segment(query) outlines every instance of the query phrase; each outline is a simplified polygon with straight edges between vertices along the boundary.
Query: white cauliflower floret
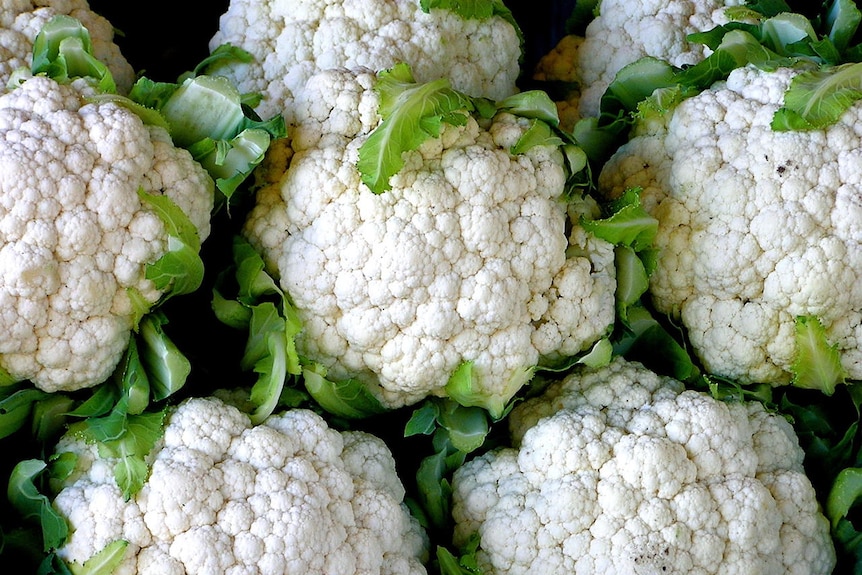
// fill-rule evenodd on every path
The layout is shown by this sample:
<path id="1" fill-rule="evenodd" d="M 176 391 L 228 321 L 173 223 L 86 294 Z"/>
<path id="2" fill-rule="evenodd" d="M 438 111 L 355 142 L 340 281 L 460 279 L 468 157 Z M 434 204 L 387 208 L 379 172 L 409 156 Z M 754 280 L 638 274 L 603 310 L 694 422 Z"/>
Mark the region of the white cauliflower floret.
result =
<path id="1" fill-rule="evenodd" d="M 587 26 L 582 37 L 571 34 L 563 37 L 555 48 L 541 58 L 537 64 L 534 77 L 540 80 L 561 81 L 577 85 L 573 91 L 558 103 L 565 126 L 571 128 L 579 118 L 598 116 L 600 99 L 619 70 L 638 59 L 648 56 L 668 61 L 671 65 L 680 66 L 695 64 L 710 54 L 710 50 L 702 44 L 692 42 L 687 39 L 688 34 L 709 30 L 728 21 L 724 13 L 727 7 L 742 5 L 744 0 L 646 0 L 635 2 L 624 0 L 602 0 L 599 6 L 599 13 Z"/>
<path id="2" fill-rule="evenodd" d="M 630 187 L 641 187 L 643 206 L 660 221 L 655 245 L 661 252 L 649 286 L 652 300 L 661 312 L 678 315 L 689 332 L 693 347 L 708 371 L 744 382 L 788 383 L 797 351 L 795 317 L 814 316 L 825 326 L 827 338 L 840 351 L 841 361 L 850 378 L 862 378 L 862 284 L 859 272 L 862 262 L 859 196 L 862 191 L 862 164 L 860 160 L 862 105 L 853 106 L 832 126 L 818 130 L 777 132 L 769 126 L 774 113 L 783 103 L 783 94 L 795 72 L 787 68 L 768 73 L 751 67 L 735 70 L 726 81 L 678 105 L 665 124 L 658 123 L 639 133 L 607 162 L 599 178 L 599 188 L 610 197 Z"/>
<path id="3" fill-rule="evenodd" d="M 525 373 L 545 356 L 578 354 L 606 334 L 613 320 L 615 277 L 612 245 L 588 235 L 576 222 L 567 233 L 567 206 L 561 197 L 565 176 L 562 153 L 554 146 L 538 146 L 519 156 L 508 151 L 529 126 L 529 121 L 501 113 L 485 127 L 471 118 L 464 126 L 446 126 L 439 137 L 404 155 L 405 167 L 391 179 L 392 189 L 375 195 L 362 183 L 356 165 L 359 146 L 378 122 L 373 73 L 342 70 L 321 73 L 309 82 L 297 107 L 307 119 L 294 132 L 295 157 L 282 180 L 261 189 L 244 229 L 298 309 L 304 327 L 296 340 L 300 354 L 325 365 L 332 378 L 356 377 L 365 382 L 385 405 L 395 407 L 415 402 L 429 395 L 443 395 L 450 376 L 464 361 L 472 361 L 477 393 L 500 408 L 525 381 Z"/>
<path id="4" fill-rule="evenodd" d="M 802 465 L 804 455 L 791 425 L 783 417 L 767 412 L 760 403 L 724 402 L 694 390 L 685 390 L 679 381 L 653 373 L 640 364 L 617 358 L 605 367 L 575 371 L 540 395 L 516 406 L 510 414 L 511 447 L 500 447 L 472 459 L 456 470 L 452 480 L 455 545 L 464 545 L 475 532 L 481 537 L 477 558 L 485 575 L 529 573 L 662 574 L 698 575 L 744 573 L 828 575 L 837 561 L 828 526 Z"/>
<path id="5" fill-rule="evenodd" d="M 114 103 L 90 103 L 85 82 L 65 86 L 37 75 L 0 98 L 0 304 L 0 365 L 17 380 L 28 379 L 44 391 L 73 390 L 104 382 L 119 362 L 132 330 L 135 312 L 128 290 L 135 290 L 151 305 L 162 295 L 145 276 L 146 266 L 158 260 L 167 249 L 167 231 L 159 216 L 142 203 L 137 190 L 168 196 L 191 219 L 203 241 L 209 234 L 214 182 L 186 150 L 174 147 L 165 129 L 145 125 L 133 112 Z"/>
<path id="6" fill-rule="evenodd" d="M 521 47 L 517 29 L 503 17 L 495 16 L 483 20 L 463 18 L 447 10 L 433 9 L 427 14 L 421 10 L 418 0 L 245 0 L 231 0 L 228 9 L 220 18 L 219 29 L 209 42 L 211 50 L 227 42 L 253 53 L 254 61 L 248 64 L 231 63 L 218 68 L 218 73 L 230 77 L 243 92 L 261 93 L 264 97 L 256 111 L 264 118 L 281 113 L 289 124 L 294 122 L 294 100 L 312 75 L 322 70 L 339 67 L 385 69 L 403 61 L 410 65 L 417 80 L 423 82 L 447 76 L 455 88 L 471 95 L 501 99 L 516 92 Z"/>
<path id="7" fill-rule="evenodd" d="M 52 503 L 70 522 L 71 534 L 57 554 L 67 562 L 81 563 L 116 539 L 128 540 L 126 555 L 114 574 L 173 575 L 319 573 L 401 575 L 424 574 L 428 538 L 404 505 L 404 489 L 397 475 L 393 457 L 381 439 L 364 432 L 342 432 L 331 429 L 321 417 L 308 410 L 290 410 L 270 417 L 255 427 L 242 411 L 213 397 L 187 399 L 169 413 L 163 436 L 150 454 L 151 472 L 142 489 L 126 501 L 110 470 L 114 460 L 97 456 L 96 448 L 71 433 L 62 437 L 55 452 L 77 454 L 77 466 L 63 484 Z"/>
<path id="8" fill-rule="evenodd" d="M 108 67 L 120 93 L 125 93 L 130 89 L 136 78 L 135 72 L 114 41 L 114 28 L 108 20 L 91 10 L 87 0 L 0 0 L 0 86 L 6 86 L 13 72 L 20 68 L 30 69 L 34 39 L 47 21 L 58 15 L 70 16 L 80 21 L 89 32 L 92 43 L 93 55 Z"/>

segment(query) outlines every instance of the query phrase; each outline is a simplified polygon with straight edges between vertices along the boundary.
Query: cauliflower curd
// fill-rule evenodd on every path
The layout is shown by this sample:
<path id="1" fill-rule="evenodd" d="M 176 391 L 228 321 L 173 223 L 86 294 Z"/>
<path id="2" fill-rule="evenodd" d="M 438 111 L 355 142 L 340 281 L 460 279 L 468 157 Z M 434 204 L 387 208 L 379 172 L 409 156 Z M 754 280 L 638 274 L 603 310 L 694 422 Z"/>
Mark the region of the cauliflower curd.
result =
<path id="1" fill-rule="evenodd" d="M 862 105 L 856 103 L 832 126 L 817 130 L 777 132 L 769 125 L 795 72 L 787 68 L 768 73 L 748 66 L 733 71 L 727 80 L 679 104 L 663 121 L 647 122 L 606 164 L 599 178 L 600 192 L 613 197 L 632 187 L 641 187 L 643 206 L 660 221 L 655 246 L 661 251 L 650 284 L 651 299 L 661 312 L 678 315 L 689 333 L 693 348 L 710 372 L 743 382 L 788 383 L 796 354 L 795 317 L 814 316 L 824 325 L 829 343 L 836 345 L 849 378 L 862 379 L 862 252 L 859 241 L 862 236 L 862 131 Z"/>
<path id="2" fill-rule="evenodd" d="M 187 399 L 169 414 L 163 437 L 151 453 L 151 473 L 143 488 L 127 502 L 110 471 L 115 460 L 98 456 L 97 447 L 70 433 L 60 439 L 55 452 L 76 454 L 76 468 L 64 481 L 53 505 L 68 518 L 72 534 L 58 553 L 64 560 L 80 564 L 117 539 L 129 541 L 123 561 L 113 575 L 185 575 L 319 573 L 397 575 L 425 575 L 426 536 L 403 503 L 404 492 L 391 454 L 381 439 L 364 432 L 339 432 L 328 427 L 323 419 L 309 410 L 292 410 L 271 416 L 259 425 L 252 425 L 247 415 L 218 398 Z"/>
<path id="3" fill-rule="evenodd" d="M 562 152 L 555 146 L 540 145 L 516 156 L 508 151 L 529 127 L 529 121 L 502 112 L 484 126 L 471 117 L 464 126 L 445 126 L 441 134 L 404 156 L 405 167 L 391 179 L 392 189 L 375 195 L 361 181 L 356 165 L 358 148 L 379 121 L 373 72 L 340 70 L 325 71 L 310 80 L 297 103 L 299 122 L 293 136 L 294 156 L 282 179 L 262 188 L 243 230 L 250 242 L 258 248 L 298 310 L 304 326 L 296 341 L 300 354 L 326 366 L 332 378 L 358 377 L 390 408 L 415 402 L 429 395 L 444 395 L 449 376 L 464 362 L 473 362 L 477 394 L 486 398 L 486 403 L 500 407 L 529 379 L 530 371 L 544 356 L 576 355 L 607 333 L 613 323 L 615 278 L 613 245 L 590 236 L 576 223 L 568 228 L 567 204 L 562 197 L 565 175 Z"/>
<path id="4" fill-rule="evenodd" d="M 175 147 L 165 129 L 146 125 L 131 110 L 110 102 L 92 103 L 86 98 L 93 94 L 83 79 L 64 86 L 44 76 L 35 76 L 0 97 L 0 355 L 0 365 L 16 380 L 28 379 L 44 391 L 73 390 L 105 382 L 119 361 L 127 345 L 136 313 L 130 294 L 131 290 L 152 306 L 162 295 L 145 276 L 145 268 L 168 250 L 168 231 L 157 213 L 142 202 L 139 191 L 168 196 L 189 218 L 203 241 L 209 234 L 214 181 L 186 150 Z"/>
<path id="5" fill-rule="evenodd" d="M 710 575 L 714 574 L 825 575 L 831 573 L 836 560 L 827 519 L 821 514 L 814 490 L 801 465 L 804 455 L 791 426 L 783 417 L 766 412 L 760 403 L 723 402 L 698 391 L 685 390 L 679 381 L 653 373 L 640 364 L 618 358 L 606 367 L 576 371 L 548 388 L 544 394 L 520 404 L 510 414 L 511 447 L 501 447 L 473 459 L 456 470 L 452 479 L 456 545 L 464 545 L 475 532 L 481 537 L 477 557 L 484 575 L 537 573 Z"/>
<path id="6" fill-rule="evenodd" d="M 256 109 L 263 118 L 282 113 L 289 124 L 293 122 L 294 100 L 312 75 L 325 69 L 366 67 L 376 70 L 388 68 L 400 62 L 408 62 L 419 82 L 448 77 L 454 88 L 470 95 L 501 99 L 517 91 L 515 83 L 520 73 L 521 45 L 516 28 L 506 18 L 496 15 L 483 19 L 464 18 L 447 10 L 431 9 L 429 13 L 423 11 L 418 0 L 232 0 L 219 22 L 219 29 L 210 41 L 211 49 L 226 42 L 242 48 L 254 55 L 253 63 L 220 66 L 217 73 L 228 76 L 242 91 L 260 93 L 265 97 Z"/>

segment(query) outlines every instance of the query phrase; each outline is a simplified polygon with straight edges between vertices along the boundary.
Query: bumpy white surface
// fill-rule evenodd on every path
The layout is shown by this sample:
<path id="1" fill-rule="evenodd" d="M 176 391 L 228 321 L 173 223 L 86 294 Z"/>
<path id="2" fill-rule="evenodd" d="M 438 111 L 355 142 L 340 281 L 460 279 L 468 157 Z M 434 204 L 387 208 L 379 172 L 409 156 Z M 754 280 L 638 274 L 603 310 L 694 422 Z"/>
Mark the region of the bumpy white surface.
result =
<path id="1" fill-rule="evenodd" d="M 153 450 L 151 475 L 141 491 L 126 502 L 112 475 L 112 459 L 99 457 L 96 448 L 70 435 L 61 439 L 55 451 L 77 453 L 78 464 L 53 503 L 68 518 L 73 532 L 58 554 L 65 560 L 80 563 L 116 539 L 129 541 L 123 563 L 114 571 L 115 575 L 235 575 L 279 575 L 285 573 L 321 573 L 395 575 L 425 575 L 426 536 L 403 503 L 404 492 L 391 454 L 381 439 L 363 432 L 337 432 L 310 410 L 294 410 L 273 415 L 256 427 L 240 410 L 212 397 L 187 399 L 170 414 L 162 441 Z"/>
<path id="2" fill-rule="evenodd" d="M 830 574 L 836 560 L 828 522 L 820 512 L 813 488 L 802 467 L 803 452 L 788 421 L 765 411 L 760 403 L 726 403 L 684 387 L 673 379 L 656 375 L 639 364 L 617 359 L 606 367 L 575 372 L 546 390 L 545 394 L 517 406 L 510 415 L 512 447 L 498 448 L 463 464 L 453 475 L 453 512 L 456 544 L 463 545 L 475 532 L 480 536 L 479 563 L 485 575 L 552 573 L 700 575 L 754 573 L 777 575 Z"/>
<path id="3" fill-rule="evenodd" d="M 629 187 L 643 188 L 643 204 L 660 222 L 656 242 L 661 254 L 649 288 L 656 306 L 663 312 L 678 314 L 690 334 L 694 349 L 711 372 L 743 381 L 787 383 L 796 352 L 794 323 L 797 316 L 815 316 L 825 325 L 828 339 L 840 352 L 850 378 L 862 378 L 862 250 L 859 243 L 862 236 L 862 104 L 851 107 L 834 126 L 813 131 L 774 132 L 769 125 L 794 72 L 785 68 L 771 74 L 747 67 L 734 71 L 726 81 L 680 104 L 667 121 L 646 126 L 607 163 L 598 181 L 602 192 L 613 197 Z"/>
<path id="4" fill-rule="evenodd" d="M 420 83 L 447 77 L 455 88 L 474 96 L 482 96 L 497 100 L 515 93 L 520 67 L 521 46 L 515 28 L 502 17 L 495 16 L 486 20 L 464 19 L 445 10 L 422 11 L 418 0 L 233 0 L 220 19 L 220 26 L 210 42 L 211 50 L 224 43 L 240 46 L 255 56 L 255 63 L 226 65 L 218 70 L 232 79 L 242 91 L 261 93 L 265 97 L 256 110 L 265 119 L 281 112 L 290 124 L 294 119 L 294 101 L 312 75 L 326 69 L 366 67 L 375 70 L 386 69 L 400 62 L 407 62 Z"/>
<path id="5" fill-rule="evenodd" d="M 296 342 L 301 353 L 325 365 L 333 378 L 356 377 L 366 382 L 386 405 L 397 406 L 415 402 L 429 395 L 444 395 L 449 376 L 463 361 L 473 361 L 477 393 L 501 407 L 525 381 L 526 372 L 545 356 L 577 354 L 605 335 L 613 321 L 615 277 L 612 245 L 588 235 L 576 222 L 567 231 L 567 204 L 561 199 L 565 177 L 562 154 L 555 146 L 536 146 L 524 154 L 512 155 L 509 150 L 529 126 L 529 121 L 501 113 L 485 127 L 472 120 L 464 126 L 447 126 L 438 138 L 405 155 L 405 167 L 391 179 L 392 189 L 375 195 L 362 183 L 356 165 L 359 146 L 379 121 L 373 72 L 327 71 L 311 79 L 297 108 L 303 120 L 293 133 L 294 156 L 283 178 L 262 188 L 245 226 L 245 234 L 259 249 L 300 312 L 304 327 Z"/>
<path id="6" fill-rule="evenodd" d="M 89 92 L 82 80 L 66 87 L 39 75 L 0 97 L 0 352 L 0 364 L 16 379 L 28 379 L 45 391 L 72 390 L 94 385 L 106 380 L 119 361 L 130 337 L 135 313 L 128 292 L 133 288 L 151 305 L 162 295 L 145 276 L 146 265 L 157 261 L 167 249 L 167 230 L 156 213 L 142 203 L 137 190 L 166 195 L 185 212 L 197 229 L 202 241 L 209 235 L 214 182 L 186 150 L 175 147 L 165 129 L 146 126 L 131 110 L 112 103 L 89 103 L 86 98 Z"/>

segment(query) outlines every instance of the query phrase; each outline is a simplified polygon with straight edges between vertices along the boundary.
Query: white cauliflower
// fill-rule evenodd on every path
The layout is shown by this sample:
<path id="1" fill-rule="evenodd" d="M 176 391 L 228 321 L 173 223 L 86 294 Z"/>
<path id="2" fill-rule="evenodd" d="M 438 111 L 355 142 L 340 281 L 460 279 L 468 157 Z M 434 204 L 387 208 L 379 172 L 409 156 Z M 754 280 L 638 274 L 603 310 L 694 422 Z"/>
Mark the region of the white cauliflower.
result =
<path id="1" fill-rule="evenodd" d="M 369 71 L 331 70 L 312 77 L 297 102 L 298 117 L 305 118 L 293 133 L 294 156 L 282 179 L 261 188 L 243 231 L 260 252 L 297 308 L 304 326 L 296 341 L 300 354 L 324 365 L 333 379 L 352 377 L 364 381 L 385 406 L 398 407 L 432 395 L 444 396 L 450 375 L 464 362 L 472 362 L 476 393 L 495 414 L 529 378 L 530 370 L 543 358 L 578 354 L 607 333 L 613 322 L 615 278 L 613 246 L 586 233 L 577 223 L 570 224 L 562 195 L 566 176 L 561 151 L 554 145 L 537 145 L 521 155 L 508 152 L 531 122 L 503 112 L 482 126 L 471 116 L 463 126 L 445 125 L 441 134 L 404 155 L 405 167 L 390 180 L 393 188 L 381 194 L 372 193 L 362 182 L 356 166 L 359 148 L 379 122 L 375 75 Z"/>
<path id="2" fill-rule="evenodd" d="M 419 82 L 448 77 L 455 88 L 471 95 L 501 99 L 516 92 L 515 82 L 520 73 L 521 44 L 516 28 L 504 17 L 495 15 L 485 19 L 467 19 L 447 10 L 431 9 L 429 14 L 422 11 L 419 0 L 232 0 L 220 19 L 219 29 L 210 41 L 211 49 L 228 42 L 246 50 L 254 56 L 254 62 L 247 64 L 232 63 L 212 71 L 230 77 L 242 91 L 260 93 L 265 97 L 256 109 L 263 118 L 282 113 L 289 124 L 293 122 L 294 100 L 312 75 L 325 69 L 366 67 L 376 70 L 388 68 L 400 62 L 408 62 Z"/>
<path id="3" fill-rule="evenodd" d="M 58 442 L 56 453 L 74 453 L 78 460 L 70 476 L 65 478 L 53 504 L 70 522 L 70 536 L 57 553 L 64 561 L 80 564 L 117 539 L 129 542 L 122 563 L 113 571 L 114 575 L 175 575 L 319 573 L 398 575 L 425 575 L 427 537 L 404 503 L 404 490 L 387 446 L 378 437 L 359 431 L 339 433 L 312 411 L 296 409 L 271 416 L 254 427 L 245 413 L 215 397 L 187 399 L 169 413 L 164 434 L 150 455 L 151 474 L 141 490 L 126 501 L 112 474 L 113 459 L 98 456 L 97 448 L 70 432 Z"/>
<path id="4" fill-rule="evenodd" d="M 563 37 L 555 48 L 539 60 L 534 75 L 535 79 L 567 82 L 577 86 L 559 105 L 561 109 L 561 119 L 569 129 L 579 118 L 598 116 L 600 99 L 619 70 L 638 59 L 648 56 L 668 61 L 671 65 L 680 66 L 695 64 L 710 54 L 710 50 L 704 45 L 686 40 L 689 34 L 708 30 L 729 21 L 723 12 L 729 7 L 744 4 L 744 0 L 645 0 L 634 2 L 623 0 L 601 0 L 599 7 L 599 13 L 587 26 L 583 36 L 569 35 Z"/>
<path id="5" fill-rule="evenodd" d="M 806 131 L 776 132 L 769 125 L 795 72 L 788 68 L 769 73 L 749 67 L 735 70 L 727 80 L 683 102 L 666 116 L 666 122 L 654 121 L 645 126 L 607 162 L 599 178 L 600 192 L 613 197 L 632 187 L 642 187 L 642 205 L 660 221 L 655 246 L 661 251 L 648 290 L 657 310 L 680 317 L 695 351 L 709 372 L 744 382 L 788 383 L 798 351 L 795 326 L 796 317 L 815 317 L 823 324 L 828 341 L 836 346 L 849 378 L 862 378 L 862 280 L 862 251 L 859 242 L 862 237 L 862 166 L 860 125 L 862 105 L 854 105 L 831 127 Z"/>
<path id="6" fill-rule="evenodd" d="M 790 425 L 783 417 L 765 411 L 761 403 L 723 402 L 703 393 L 684 389 L 679 381 L 653 373 L 640 364 L 617 358 L 605 367 L 575 371 L 540 395 L 517 406 L 510 414 L 511 447 L 501 447 L 474 458 L 456 470 L 452 479 L 456 545 L 464 545 L 475 532 L 481 537 L 477 557 L 484 575 L 552 573 L 705 575 L 746 573 L 814 575 L 831 573 L 836 559 L 828 525 L 802 466 L 804 454 Z"/>
<path id="7" fill-rule="evenodd" d="M 186 150 L 175 147 L 165 129 L 146 125 L 131 110 L 109 101 L 93 102 L 85 80 L 64 86 L 44 76 L 35 76 L 0 97 L 0 331 L 0 365 L 16 380 L 28 379 L 44 391 L 73 390 L 104 382 L 118 363 L 129 340 L 136 314 L 132 291 L 151 305 L 163 295 L 145 275 L 147 265 L 158 260 L 168 249 L 168 232 L 160 216 L 143 202 L 138 191 L 167 196 L 186 214 L 196 228 L 201 241 L 209 235 L 214 181 Z"/>
<path id="8" fill-rule="evenodd" d="M 88 29 L 92 43 L 93 55 L 108 67 L 120 93 L 125 93 L 130 89 L 136 78 L 135 71 L 114 42 L 114 30 L 110 22 L 92 10 L 86 0 L 0 0 L 0 86 L 5 86 L 13 73 L 20 68 L 30 69 L 34 39 L 47 21 L 57 15 L 70 16 L 78 20 Z"/>

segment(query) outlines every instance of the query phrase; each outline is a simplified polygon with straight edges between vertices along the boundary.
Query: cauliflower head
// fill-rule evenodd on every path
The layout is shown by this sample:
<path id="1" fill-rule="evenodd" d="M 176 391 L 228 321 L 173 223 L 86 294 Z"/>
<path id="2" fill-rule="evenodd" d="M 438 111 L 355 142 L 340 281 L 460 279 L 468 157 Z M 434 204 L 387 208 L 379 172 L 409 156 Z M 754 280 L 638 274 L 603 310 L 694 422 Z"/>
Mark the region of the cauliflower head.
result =
<path id="1" fill-rule="evenodd" d="M 76 466 L 52 502 L 70 523 L 70 536 L 57 554 L 67 562 L 81 563 L 115 540 L 128 540 L 125 557 L 114 574 L 190 575 L 311 573 L 425 575 L 426 536 L 403 502 L 404 492 L 388 447 L 377 437 L 364 432 L 337 432 L 311 410 L 295 409 L 271 416 L 259 425 L 252 425 L 243 411 L 215 397 L 187 399 L 169 412 L 163 436 L 151 453 L 151 474 L 141 490 L 126 501 L 112 476 L 113 459 L 100 457 L 95 446 L 70 433 L 59 440 L 56 453 L 72 452 L 77 456 Z"/>
<path id="2" fill-rule="evenodd" d="M 598 116 L 601 97 L 620 69 L 641 58 L 649 56 L 668 61 L 671 65 L 680 66 L 695 64 L 710 54 L 710 49 L 701 44 L 691 42 L 686 38 L 689 34 L 709 30 L 728 21 L 724 13 L 726 8 L 743 4 L 744 0 L 646 0 L 635 2 L 624 0 L 601 0 L 599 14 L 587 25 L 583 37 L 571 34 L 563 37 L 555 48 L 540 59 L 534 72 L 535 79 L 567 82 L 576 86 L 558 105 L 561 110 L 561 121 L 570 129 L 579 118 Z"/>
<path id="3" fill-rule="evenodd" d="M 653 373 L 640 364 L 617 358 L 605 367 L 576 371 L 550 386 L 544 394 L 520 404 L 510 414 L 511 447 L 500 447 L 474 458 L 455 471 L 452 481 L 456 544 L 463 545 L 475 532 L 481 537 L 478 558 L 484 574 L 554 573 L 709 574 L 756 573 L 812 575 L 830 573 L 836 560 L 827 519 L 822 515 L 812 486 L 802 467 L 803 454 L 791 425 L 782 417 L 765 411 L 760 403 L 723 402 L 701 392 L 685 390 L 679 381 Z"/>
<path id="4" fill-rule="evenodd" d="M 300 354 L 325 366 L 333 379 L 356 378 L 366 383 L 385 406 L 396 407 L 416 402 L 430 395 L 445 396 L 448 378 L 463 362 L 472 362 L 477 394 L 489 405 L 502 406 L 529 378 L 529 372 L 544 356 L 575 355 L 606 334 L 613 322 L 615 278 L 613 245 L 590 235 L 566 215 L 569 207 L 561 197 L 566 179 L 562 154 L 556 146 L 536 146 L 517 156 L 508 151 L 529 126 L 529 122 L 503 112 L 481 127 L 472 117 L 462 126 L 447 125 L 440 135 L 405 155 L 405 166 L 390 181 L 392 188 L 381 194 L 372 193 L 361 181 L 356 165 L 359 147 L 379 121 L 373 72 L 341 70 L 324 71 L 311 79 L 296 106 L 303 121 L 293 133 L 293 158 L 282 179 L 261 188 L 242 232 L 256 247 L 298 310 L 304 326 L 295 343 Z"/>
<path id="5" fill-rule="evenodd" d="M 0 0 L 0 85 L 5 86 L 13 73 L 20 68 L 30 69 L 34 41 L 41 28 L 53 17 L 59 15 L 70 16 L 80 21 L 89 31 L 94 56 L 106 65 L 110 71 L 120 93 L 127 93 L 136 79 L 135 71 L 114 42 L 114 29 L 109 21 L 92 10 L 86 0 Z"/>
<path id="6" fill-rule="evenodd" d="M 218 67 L 217 72 L 230 78 L 242 91 L 263 94 L 263 99 L 256 109 L 263 118 L 282 113 L 289 124 L 293 122 L 294 100 L 308 79 L 319 71 L 337 67 L 384 69 L 401 62 L 408 63 L 420 83 L 447 76 L 454 88 L 471 95 L 500 99 L 517 92 L 515 83 L 520 73 L 521 44 L 518 31 L 506 18 L 495 15 L 485 19 L 467 19 L 447 10 L 432 9 L 426 14 L 417 0 L 231 0 L 210 43 L 211 50 L 227 42 L 247 50 L 255 57 L 250 64 L 233 63 Z"/>
<path id="7" fill-rule="evenodd" d="M 615 153 L 599 174 L 600 191 L 612 197 L 631 187 L 643 188 L 642 205 L 660 221 L 656 244 L 660 254 L 650 285 L 651 298 L 661 312 L 678 315 L 690 335 L 693 348 L 708 371 L 744 382 L 768 382 L 776 385 L 789 382 L 797 351 L 795 318 L 813 315 L 823 324 L 828 340 L 840 352 L 842 364 L 851 379 L 862 377 L 862 286 L 860 282 L 862 223 L 862 162 L 860 158 L 862 105 L 852 106 L 835 125 L 818 130 L 778 132 L 769 127 L 774 112 L 782 105 L 784 92 L 795 72 L 788 68 L 769 73 L 750 67 L 735 70 L 726 81 L 680 104 L 664 121 L 652 122 Z"/>
<path id="8" fill-rule="evenodd" d="M 112 102 L 89 102 L 91 93 L 84 80 L 63 86 L 44 76 L 30 77 L 19 87 L 0 96 L 0 318 L 0 365 L 17 380 L 27 379 L 45 391 L 74 390 L 104 382 L 120 360 L 129 339 L 136 314 L 130 293 L 134 292 L 151 305 L 163 295 L 145 275 L 146 266 L 158 260 L 168 249 L 168 232 L 158 213 L 143 203 L 138 190 L 169 197 L 189 218 L 203 241 L 209 233 L 215 183 L 185 149 L 175 147 L 165 129 L 146 125 L 133 112 Z"/>

